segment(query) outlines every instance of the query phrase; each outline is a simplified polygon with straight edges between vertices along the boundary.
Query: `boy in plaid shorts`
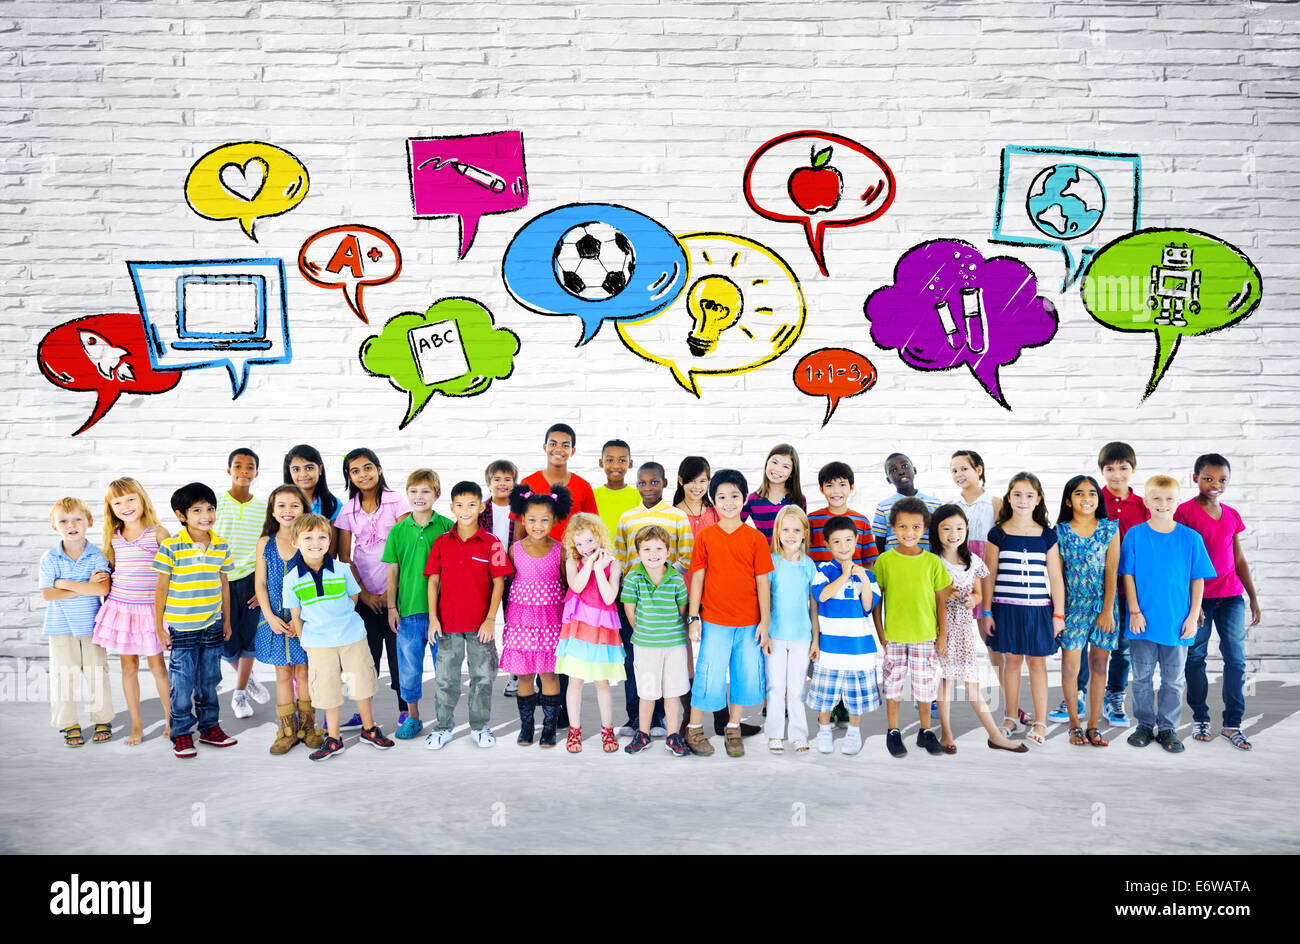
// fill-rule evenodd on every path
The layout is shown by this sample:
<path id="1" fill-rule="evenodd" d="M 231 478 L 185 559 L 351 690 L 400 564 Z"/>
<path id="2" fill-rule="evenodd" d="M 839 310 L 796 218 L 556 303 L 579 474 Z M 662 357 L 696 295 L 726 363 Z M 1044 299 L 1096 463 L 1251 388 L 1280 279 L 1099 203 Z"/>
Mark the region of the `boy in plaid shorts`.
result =
<path id="1" fill-rule="evenodd" d="M 842 699 L 849 714 L 850 726 L 841 745 L 841 754 L 857 754 L 863 746 L 859 724 L 862 713 L 878 709 L 881 703 L 876 676 L 876 641 L 867 618 L 880 600 L 880 592 L 870 571 L 854 561 L 858 542 L 858 531 L 854 521 L 846 516 L 835 516 L 826 521 L 822 529 L 822 536 L 834 559 L 819 564 L 810 588 L 817 595 L 818 613 L 810 655 L 815 664 L 806 703 L 818 713 L 819 728 L 816 745 L 821 753 L 832 753 L 833 746 L 832 710 Z"/>
<path id="2" fill-rule="evenodd" d="M 889 524 L 899 544 L 879 556 L 873 572 L 883 594 L 883 618 L 880 607 L 873 614 L 877 631 L 885 641 L 884 695 L 887 709 L 887 749 L 895 758 L 907 755 L 898 726 L 899 704 L 902 695 L 904 675 L 910 676 L 911 692 L 917 703 L 921 729 L 916 744 L 932 754 L 948 753 L 931 730 L 931 704 L 937 696 L 940 669 L 939 656 L 946 648 L 946 599 L 951 578 L 938 556 L 920 548 L 920 542 L 929 527 L 929 510 L 920 498 L 902 498 L 889 511 Z"/>

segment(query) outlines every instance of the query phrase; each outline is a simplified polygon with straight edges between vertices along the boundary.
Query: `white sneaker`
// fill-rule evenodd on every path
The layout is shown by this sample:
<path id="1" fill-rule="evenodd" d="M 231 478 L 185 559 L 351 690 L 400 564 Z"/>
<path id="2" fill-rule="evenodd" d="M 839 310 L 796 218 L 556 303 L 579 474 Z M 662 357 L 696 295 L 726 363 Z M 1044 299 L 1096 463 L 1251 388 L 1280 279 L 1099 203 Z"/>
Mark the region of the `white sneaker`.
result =
<path id="1" fill-rule="evenodd" d="M 666 728 L 661 725 L 655 725 L 650 728 L 649 732 L 650 738 L 662 738 L 667 736 L 668 732 Z"/>
<path id="2" fill-rule="evenodd" d="M 435 730 L 426 737 L 425 742 L 426 749 L 433 750 L 439 750 L 453 739 L 453 733 L 449 730 L 443 731 L 439 730 Z"/>
<path id="3" fill-rule="evenodd" d="M 819 727 L 817 738 L 817 743 L 818 751 L 825 754 L 829 754 L 833 752 L 834 748 L 833 739 L 833 727 L 829 725 Z"/>
<path id="4" fill-rule="evenodd" d="M 252 717 L 254 713 L 252 708 L 249 704 L 247 695 L 245 690 L 236 690 L 232 696 L 232 705 L 234 716 L 239 719 Z"/>
<path id="5" fill-rule="evenodd" d="M 249 697 L 259 704 L 267 704 L 270 699 L 270 693 L 260 682 L 250 675 L 245 691 Z"/>
<path id="6" fill-rule="evenodd" d="M 488 748 L 494 746 L 496 740 L 492 732 L 489 728 L 485 727 L 471 732 L 471 736 L 480 748 Z"/>
<path id="7" fill-rule="evenodd" d="M 518 685 L 518 675 L 511 675 L 505 686 L 504 693 L 505 697 L 511 697 L 517 695 Z"/>
<path id="8" fill-rule="evenodd" d="M 853 755 L 859 753 L 862 747 L 861 733 L 858 729 L 850 727 L 842 741 L 841 740 L 840 752 L 845 755 Z"/>
<path id="9" fill-rule="evenodd" d="M 638 728 L 630 724 L 625 724 L 616 730 L 616 734 L 620 737 L 634 737 L 638 730 Z"/>
<path id="10" fill-rule="evenodd" d="M 803 753 L 809 751 L 809 745 L 806 739 L 800 738 L 794 740 L 793 744 L 795 753 Z"/>
<path id="11" fill-rule="evenodd" d="M 784 745 L 782 739 L 773 738 L 768 739 L 768 749 L 772 752 L 784 752 Z"/>

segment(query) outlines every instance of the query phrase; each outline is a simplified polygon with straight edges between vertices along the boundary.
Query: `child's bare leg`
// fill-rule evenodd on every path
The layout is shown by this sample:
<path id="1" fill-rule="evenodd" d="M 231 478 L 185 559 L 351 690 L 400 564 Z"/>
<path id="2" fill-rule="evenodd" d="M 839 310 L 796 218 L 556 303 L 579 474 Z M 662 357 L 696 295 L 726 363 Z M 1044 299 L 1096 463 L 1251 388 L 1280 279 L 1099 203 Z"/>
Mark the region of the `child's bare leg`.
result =
<path id="1" fill-rule="evenodd" d="M 540 675 L 541 685 L 541 690 L 543 695 L 559 695 L 559 685 L 558 676 L 554 673 L 543 673 Z M 530 678 L 530 687 L 533 681 Z"/>
<path id="2" fill-rule="evenodd" d="M 1014 745 L 996 725 L 992 713 L 981 692 L 978 682 L 967 682 L 965 685 L 966 693 L 979 720 L 988 735 L 988 739 L 995 745 L 1005 747 L 1014 747 Z M 941 701 L 941 714 L 944 707 Z"/>
<path id="3" fill-rule="evenodd" d="M 526 698 L 532 696 L 535 692 L 536 684 L 536 679 L 534 675 L 519 675 L 517 683 L 517 694 Z M 543 678 L 543 690 L 545 687 L 545 678 Z"/>
<path id="4" fill-rule="evenodd" d="M 825 726 L 831 724 L 831 714 L 828 710 L 827 712 L 818 712 L 817 719 L 820 726 Z"/>
<path id="5" fill-rule="evenodd" d="M 603 727 L 612 727 L 613 712 L 612 707 L 612 691 L 608 681 L 597 681 L 595 684 L 601 723 Z"/>
<path id="6" fill-rule="evenodd" d="M 655 701 L 642 698 L 639 701 L 639 731 L 649 736 L 650 725 L 652 717 Z M 668 703 L 672 701 L 671 699 L 666 699 L 665 710 L 667 714 Z"/>
<path id="7" fill-rule="evenodd" d="M 670 735 L 678 733 L 681 722 L 681 700 L 679 696 L 672 698 L 665 698 L 665 714 L 666 728 Z M 648 722 L 643 719 L 643 726 Z"/>
<path id="8" fill-rule="evenodd" d="M 951 702 L 953 691 L 953 679 L 943 678 L 940 681 L 940 690 L 938 704 L 941 729 L 941 745 L 948 746 L 955 744 L 950 724 Z"/>
<path id="9" fill-rule="evenodd" d="M 1034 709 L 1034 718 L 1038 721 L 1045 721 L 1046 717 L 1048 693 L 1048 681 L 1045 661 L 1045 657 L 1029 656 L 1028 661 L 1031 693 Z M 1075 670 L 1077 676 L 1077 660 Z"/>
<path id="10" fill-rule="evenodd" d="M 1089 691 L 1089 698 L 1087 727 L 1098 727 L 1102 707 L 1104 699 L 1104 686 L 1094 684 Z M 1105 678 L 1108 669 L 1109 651 L 1095 646 L 1089 646 L 1089 662 L 1091 675 L 1095 678 Z"/>
<path id="11" fill-rule="evenodd" d="M 566 700 L 566 705 L 571 727 L 581 727 L 581 708 L 583 680 L 570 676 Z"/>
<path id="12" fill-rule="evenodd" d="M 248 683 L 253 667 L 254 657 L 244 656 L 238 659 L 237 666 L 237 677 L 236 690 L 244 690 Z"/>
<path id="13" fill-rule="evenodd" d="M 163 654 L 152 655 L 147 657 L 147 665 L 154 678 L 155 686 L 161 702 L 165 724 L 165 737 L 170 737 L 170 684 Z"/>
<path id="14" fill-rule="evenodd" d="M 918 701 L 917 704 L 920 726 L 923 731 L 929 729 L 931 724 L 931 705 L 929 701 L 923 703 Z"/>
<path id="15" fill-rule="evenodd" d="M 894 699 L 886 699 L 887 725 L 887 730 L 898 729 L 899 711 L 900 702 Z M 829 714 L 827 714 L 827 723 L 829 722 Z M 819 714 L 819 722 L 821 717 Z"/>
<path id="16" fill-rule="evenodd" d="M 1016 719 L 1018 710 L 1021 682 L 1021 668 L 1023 657 L 1016 655 L 1004 653 L 1002 657 L 1003 689 L 1006 703 L 1004 710 L 1005 717 Z"/>
<path id="17" fill-rule="evenodd" d="M 734 726 L 739 725 L 744 713 L 744 706 L 728 704 L 729 725 Z"/>
<path id="18" fill-rule="evenodd" d="M 374 727 L 374 721 L 372 711 L 372 699 L 368 697 L 366 698 L 357 700 L 358 710 L 362 720 L 363 728 L 368 729 Z"/>
<path id="19" fill-rule="evenodd" d="M 1078 678 L 1081 650 L 1063 650 L 1062 654 L 1061 682 L 1064 698 L 1068 711 L 1070 727 L 1080 727 L 1079 723 L 1077 703 L 1078 697 Z M 1033 663 L 1031 659 L 1031 688 L 1033 683 Z"/>
<path id="20" fill-rule="evenodd" d="M 420 720 L 419 707 L 419 701 L 407 701 L 408 706 L 407 711 L 409 718 L 416 720 Z"/>
<path id="21" fill-rule="evenodd" d="M 123 691 L 131 721 L 131 731 L 124 742 L 130 746 L 139 745 L 143 736 L 143 728 L 140 710 L 140 689 L 138 676 L 139 666 L 139 656 L 123 654 L 119 656 L 122 674 Z"/>
<path id="22" fill-rule="evenodd" d="M 293 687 L 294 666 L 275 666 L 276 705 L 294 704 Z"/>
<path id="23" fill-rule="evenodd" d="M 341 707 L 326 709 L 325 713 L 326 717 L 327 730 L 330 737 L 337 740 L 340 739 L 340 717 Z"/>

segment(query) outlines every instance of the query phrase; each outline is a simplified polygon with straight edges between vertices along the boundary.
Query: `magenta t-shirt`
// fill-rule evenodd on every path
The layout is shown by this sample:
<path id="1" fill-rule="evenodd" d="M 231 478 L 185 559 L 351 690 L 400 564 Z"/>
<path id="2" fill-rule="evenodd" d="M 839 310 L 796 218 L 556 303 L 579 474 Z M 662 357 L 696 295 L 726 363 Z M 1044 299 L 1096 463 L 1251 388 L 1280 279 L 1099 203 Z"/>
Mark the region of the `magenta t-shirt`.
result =
<path id="1" fill-rule="evenodd" d="M 411 511 L 406 499 L 389 488 L 381 493 L 379 506 L 374 514 L 367 514 L 360 506 L 360 493 L 345 503 L 334 523 L 335 528 L 352 532 L 351 556 L 365 589 L 371 593 L 382 594 L 386 592 L 388 565 L 381 560 L 388 532 L 399 517 Z"/>
<path id="2" fill-rule="evenodd" d="M 1244 530 L 1244 523 L 1236 510 L 1225 504 L 1220 504 L 1222 514 L 1219 520 L 1214 520 L 1194 498 L 1178 506 L 1173 520 L 1194 530 L 1200 534 L 1215 570 L 1216 577 L 1204 583 L 1203 599 L 1240 596 L 1245 588 L 1236 574 L 1233 548 L 1233 537 Z"/>

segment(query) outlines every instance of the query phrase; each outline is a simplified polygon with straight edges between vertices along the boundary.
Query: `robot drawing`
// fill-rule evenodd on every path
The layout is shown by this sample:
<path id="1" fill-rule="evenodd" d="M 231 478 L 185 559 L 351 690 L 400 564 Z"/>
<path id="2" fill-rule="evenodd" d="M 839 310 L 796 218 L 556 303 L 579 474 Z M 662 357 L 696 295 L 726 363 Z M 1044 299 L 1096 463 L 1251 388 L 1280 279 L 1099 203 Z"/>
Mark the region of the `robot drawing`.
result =
<path id="1" fill-rule="evenodd" d="M 1185 245 L 1179 247 L 1171 244 L 1163 249 L 1161 265 L 1151 267 L 1151 281 L 1146 303 L 1153 310 L 1158 308 L 1160 313 L 1154 323 L 1158 325 L 1186 326 L 1184 312 L 1196 315 L 1200 310 L 1199 293 L 1201 270 L 1192 268 L 1192 250 Z"/>

